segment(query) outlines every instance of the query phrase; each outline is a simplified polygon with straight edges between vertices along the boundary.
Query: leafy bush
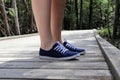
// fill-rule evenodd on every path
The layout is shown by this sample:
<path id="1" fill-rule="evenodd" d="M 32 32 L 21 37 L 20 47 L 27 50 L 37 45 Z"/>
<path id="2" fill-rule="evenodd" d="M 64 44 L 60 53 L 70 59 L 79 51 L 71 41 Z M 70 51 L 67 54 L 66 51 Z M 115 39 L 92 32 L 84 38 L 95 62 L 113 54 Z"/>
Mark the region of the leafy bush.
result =
<path id="1" fill-rule="evenodd" d="M 112 29 L 110 29 L 110 33 L 108 28 L 107 28 L 102 28 L 98 30 L 98 34 L 99 32 L 100 36 L 105 37 L 110 37 L 112 32 Z"/>

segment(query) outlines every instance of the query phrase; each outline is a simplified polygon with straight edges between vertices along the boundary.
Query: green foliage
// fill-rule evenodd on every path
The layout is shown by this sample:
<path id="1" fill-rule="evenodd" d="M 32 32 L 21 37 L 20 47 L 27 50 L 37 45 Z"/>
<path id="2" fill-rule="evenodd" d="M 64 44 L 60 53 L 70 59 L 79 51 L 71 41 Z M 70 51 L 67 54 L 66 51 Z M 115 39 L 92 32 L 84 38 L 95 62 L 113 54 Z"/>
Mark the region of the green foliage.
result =
<path id="1" fill-rule="evenodd" d="M 75 11 L 74 7 L 75 9 L 74 4 L 74 0 L 72 0 L 70 4 L 68 0 L 67 2 L 65 10 L 64 21 L 64 27 L 66 27 L 62 29 L 68 29 L 72 30 L 76 29 L 76 20 Z"/>
<path id="2" fill-rule="evenodd" d="M 10 15 L 10 16 L 14 17 L 15 16 L 15 12 L 13 8 L 8 8 L 8 12 Z"/>
<path id="3" fill-rule="evenodd" d="M 114 20 L 114 18 L 113 20 L 115 13 L 114 15 L 114 11 L 115 3 L 110 0 L 93 0 L 93 6 L 92 4 L 93 9 L 92 22 L 91 20 L 92 24 L 92 27 L 97 29 L 99 28 L 104 31 L 101 31 L 101 35 L 106 36 L 108 36 L 108 32 L 106 26 L 110 27 L 112 28 Z M 25 0 L 27 1 L 27 5 L 30 11 L 31 12 L 28 12 L 25 5 L 23 0 L 16 0 L 17 2 L 18 13 L 20 26 L 21 32 L 23 34 L 29 33 L 30 30 L 29 29 L 31 25 L 31 15 L 32 11 L 31 6 L 31 0 Z M 73 30 L 77 29 L 76 24 L 77 26 L 76 21 L 77 17 L 75 13 L 76 12 L 75 9 L 75 0 L 66 0 L 65 14 L 63 24 L 64 22 L 63 26 L 64 25 L 63 29 Z M 82 25 L 82 29 L 89 29 L 89 14 L 90 0 L 83 0 L 83 10 L 82 13 L 83 11 L 82 19 L 83 17 Z M 8 16 L 9 22 L 10 24 L 8 25 L 13 26 L 14 24 L 14 20 L 13 18 L 15 15 L 14 9 L 12 7 L 12 0 L 4 0 L 6 8 L 6 12 L 9 14 L 7 14 Z M 80 21 L 80 0 L 78 0 L 77 7 L 78 5 L 78 22 L 79 20 L 78 24 L 81 24 L 79 23 Z"/>
<path id="4" fill-rule="evenodd" d="M 6 2 L 10 3 L 10 0 L 4 0 L 5 3 L 8 3 Z"/>
<path id="5" fill-rule="evenodd" d="M 103 29 L 99 29 L 98 32 L 100 35 L 101 36 L 107 40 L 108 41 L 115 46 L 120 49 L 120 39 L 113 39 L 109 38 L 110 33 L 109 35 L 109 29 L 107 28 L 101 28 Z M 113 29 L 111 27 L 110 30 L 111 34 L 113 31 Z"/>
<path id="6" fill-rule="evenodd" d="M 93 6 L 92 4 L 93 9 L 92 16 L 92 27 L 95 28 L 104 28 L 106 26 L 110 25 L 111 28 L 113 26 L 114 18 L 114 5 L 115 5 L 112 1 L 108 0 L 93 0 Z M 75 14 L 75 3 L 74 5 L 75 0 L 67 0 L 65 12 L 65 18 L 64 27 L 67 27 L 65 26 L 70 27 L 66 29 L 76 29 L 76 22 L 77 16 Z M 83 12 L 82 10 L 83 14 L 82 29 L 89 29 L 89 10 L 90 0 L 83 0 Z M 80 12 L 81 14 L 80 9 L 80 0 L 78 0 L 78 5 L 77 3 L 78 7 L 78 15 L 79 13 L 78 18 L 79 20 L 78 21 L 80 22 Z"/>
<path id="7" fill-rule="evenodd" d="M 109 37 L 110 33 L 109 35 L 109 29 L 107 28 L 102 28 L 98 30 L 98 32 L 101 36 L 107 38 L 105 37 Z M 110 29 L 111 34 L 112 33 L 112 29 Z"/>

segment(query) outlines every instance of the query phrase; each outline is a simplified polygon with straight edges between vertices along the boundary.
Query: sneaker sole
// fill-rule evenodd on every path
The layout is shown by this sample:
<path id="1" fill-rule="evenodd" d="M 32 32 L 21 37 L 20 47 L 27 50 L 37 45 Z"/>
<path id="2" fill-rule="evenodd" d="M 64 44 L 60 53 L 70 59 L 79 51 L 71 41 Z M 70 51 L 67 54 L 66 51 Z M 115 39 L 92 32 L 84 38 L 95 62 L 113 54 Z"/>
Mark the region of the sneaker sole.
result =
<path id="1" fill-rule="evenodd" d="M 68 57 L 56 58 L 43 56 L 39 56 L 41 60 L 42 59 L 53 60 L 68 60 L 73 59 L 77 57 L 79 57 L 80 53 L 77 54 L 73 56 Z"/>
<path id="2" fill-rule="evenodd" d="M 80 55 L 85 55 L 86 51 L 82 51 L 84 52 L 80 52 Z"/>

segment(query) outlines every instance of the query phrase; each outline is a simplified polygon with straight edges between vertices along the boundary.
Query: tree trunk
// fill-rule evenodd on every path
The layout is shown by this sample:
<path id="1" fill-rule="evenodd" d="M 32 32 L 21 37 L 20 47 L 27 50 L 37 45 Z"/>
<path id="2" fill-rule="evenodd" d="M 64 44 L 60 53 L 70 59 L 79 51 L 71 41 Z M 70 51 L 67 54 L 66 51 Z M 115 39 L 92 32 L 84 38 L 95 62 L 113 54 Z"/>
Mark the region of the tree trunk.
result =
<path id="1" fill-rule="evenodd" d="M 93 7 L 93 0 L 90 0 L 89 11 L 90 12 L 89 15 L 89 27 L 91 30 L 92 26 L 92 19 L 93 9 L 92 5 Z"/>
<path id="2" fill-rule="evenodd" d="M 36 32 L 37 30 L 37 29 L 34 18 L 33 12 L 31 12 L 31 26 L 30 24 L 31 28 L 31 32 Z"/>
<path id="3" fill-rule="evenodd" d="M 80 5 L 80 29 L 82 29 L 83 17 L 83 0 L 81 0 Z"/>
<path id="4" fill-rule="evenodd" d="M 7 36 L 11 36 L 9 23 L 8 22 L 8 18 L 6 13 L 4 1 L 2 0 L 0 0 L 0 7 L 1 13 L 3 16 L 4 28 L 5 26 Z"/>
<path id="5" fill-rule="evenodd" d="M 75 0 L 75 8 L 76 20 L 76 28 L 79 30 L 80 29 L 78 25 L 78 0 Z"/>
<path id="6" fill-rule="evenodd" d="M 25 8 L 29 15 L 30 15 L 31 11 L 30 12 L 29 7 L 26 0 L 23 0 L 25 7 Z"/>
<path id="7" fill-rule="evenodd" d="M 23 0 L 23 1 L 25 5 L 27 13 L 28 11 L 28 16 L 30 20 L 29 23 L 30 23 L 29 30 L 30 28 L 30 32 L 32 32 L 36 31 L 36 27 L 34 21 L 35 23 L 33 13 L 34 12 L 30 11 L 29 6 L 26 0 Z"/>
<path id="8" fill-rule="evenodd" d="M 119 24 L 120 20 L 120 0 L 115 0 L 115 16 L 114 20 L 113 33 L 113 39 L 118 38 L 120 38 L 120 22 Z"/>
<path id="9" fill-rule="evenodd" d="M 15 29 L 16 33 L 14 34 L 19 35 L 21 34 L 20 31 L 19 23 L 18 12 L 16 1 L 17 0 L 12 0 L 13 2 L 13 6 L 15 14 L 14 18 L 15 22 Z"/>

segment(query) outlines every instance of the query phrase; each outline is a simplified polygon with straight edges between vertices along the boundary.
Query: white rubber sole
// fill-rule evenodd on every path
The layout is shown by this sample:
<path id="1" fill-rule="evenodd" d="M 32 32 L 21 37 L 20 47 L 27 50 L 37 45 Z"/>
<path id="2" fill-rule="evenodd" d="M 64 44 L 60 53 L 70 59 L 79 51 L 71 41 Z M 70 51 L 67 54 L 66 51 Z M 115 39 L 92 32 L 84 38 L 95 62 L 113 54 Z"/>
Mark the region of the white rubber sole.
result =
<path id="1" fill-rule="evenodd" d="M 80 55 L 85 55 L 86 51 L 82 51 L 84 52 L 80 52 Z"/>
<path id="2" fill-rule="evenodd" d="M 77 54 L 72 56 L 59 58 L 48 57 L 44 56 L 40 56 L 39 55 L 40 59 L 53 60 L 66 60 L 75 59 L 75 58 L 80 56 L 80 53 Z"/>

